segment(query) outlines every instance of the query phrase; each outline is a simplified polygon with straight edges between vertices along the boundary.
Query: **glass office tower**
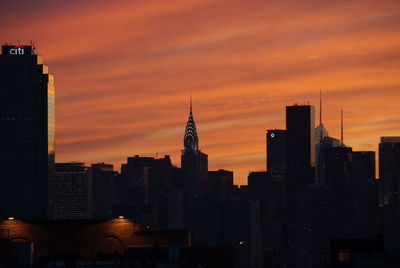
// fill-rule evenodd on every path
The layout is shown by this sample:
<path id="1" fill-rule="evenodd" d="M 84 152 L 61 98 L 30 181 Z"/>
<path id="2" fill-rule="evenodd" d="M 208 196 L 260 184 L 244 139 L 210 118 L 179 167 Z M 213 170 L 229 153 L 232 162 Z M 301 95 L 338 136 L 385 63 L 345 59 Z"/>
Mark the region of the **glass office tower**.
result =
<path id="1" fill-rule="evenodd" d="M 48 73 L 48 67 L 44 65 L 41 56 L 36 54 L 36 50 L 33 46 L 11 45 L 3 45 L 0 57 L 0 170 L 0 218 L 14 217 L 18 219 L 44 219 L 49 217 L 49 206 L 53 206 L 52 197 L 52 191 L 55 155 L 55 97 L 54 76 Z"/>

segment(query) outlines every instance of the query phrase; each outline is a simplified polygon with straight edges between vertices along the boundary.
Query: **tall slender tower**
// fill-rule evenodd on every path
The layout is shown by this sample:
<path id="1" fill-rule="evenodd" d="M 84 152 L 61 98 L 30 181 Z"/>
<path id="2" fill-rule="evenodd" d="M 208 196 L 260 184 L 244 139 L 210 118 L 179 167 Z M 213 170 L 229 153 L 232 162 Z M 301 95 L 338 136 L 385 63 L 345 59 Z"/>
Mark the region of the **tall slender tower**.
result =
<path id="1" fill-rule="evenodd" d="M 341 105 L 341 146 L 344 146 L 343 131 L 343 108 Z"/>
<path id="2" fill-rule="evenodd" d="M 52 206 L 52 192 L 54 168 L 55 142 L 55 105 L 54 100 L 55 96 L 54 77 L 48 73 L 48 67 L 44 65 L 41 56 L 37 55 L 35 47 L 31 45 L 27 46 L 19 45 L 2 45 L 2 55 L 0 55 L 0 166 L 1 173 L 0 180 L 0 217 L 13 217 L 21 219 L 44 219 L 48 217 L 49 209 L 48 205 Z"/>
<path id="3" fill-rule="evenodd" d="M 324 139 L 328 137 L 328 133 L 325 127 L 322 122 L 322 91 L 320 91 L 320 99 L 319 120 L 319 125 L 316 127 L 315 132 L 315 167 L 316 167 L 315 171 L 316 183 L 320 184 L 324 182 L 323 175 L 323 153 L 324 148 L 323 143 Z"/>
<path id="4" fill-rule="evenodd" d="M 181 161 L 181 166 L 183 171 L 184 181 L 185 214 L 186 222 L 190 224 L 191 220 L 189 215 L 191 214 L 192 204 L 193 199 L 199 198 L 207 193 L 208 189 L 208 156 L 199 150 L 197 132 L 192 110 L 192 102 L 190 99 L 190 106 L 189 117 L 186 125 L 184 137 L 184 149 L 182 150 Z"/>

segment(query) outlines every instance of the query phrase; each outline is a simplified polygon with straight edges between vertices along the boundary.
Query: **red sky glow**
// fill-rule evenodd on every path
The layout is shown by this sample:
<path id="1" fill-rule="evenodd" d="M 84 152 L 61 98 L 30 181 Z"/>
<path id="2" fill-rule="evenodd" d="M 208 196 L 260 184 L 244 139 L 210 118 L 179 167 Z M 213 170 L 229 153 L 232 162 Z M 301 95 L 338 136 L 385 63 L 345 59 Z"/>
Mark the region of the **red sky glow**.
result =
<path id="1" fill-rule="evenodd" d="M 99 162 L 113 163 L 118 170 L 128 156 L 139 155 L 150 156 L 170 154 L 174 165 L 180 166 L 180 154 L 183 147 L 183 136 L 189 110 L 189 97 L 193 94 L 193 112 L 199 136 L 199 148 L 209 156 L 209 170 L 226 169 L 234 171 L 235 184 L 247 184 L 248 171 L 265 170 L 265 129 L 285 128 L 285 105 L 310 102 L 316 106 L 316 119 L 319 112 L 319 90 L 323 91 L 323 121 L 331 137 L 340 137 L 340 104 L 344 109 L 344 142 L 355 150 L 377 150 L 380 136 L 400 136 L 400 1 L 343 1 L 311 0 L 307 1 L 215 0 L 188 1 L 178 0 L 114 1 L 7 1 L 0 6 L 0 42 L 14 44 L 19 40 L 24 45 L 33 39 L 49 70 L 55 75 L 56 91 L 56 162 L 82 161 L 88 164 Z"/>

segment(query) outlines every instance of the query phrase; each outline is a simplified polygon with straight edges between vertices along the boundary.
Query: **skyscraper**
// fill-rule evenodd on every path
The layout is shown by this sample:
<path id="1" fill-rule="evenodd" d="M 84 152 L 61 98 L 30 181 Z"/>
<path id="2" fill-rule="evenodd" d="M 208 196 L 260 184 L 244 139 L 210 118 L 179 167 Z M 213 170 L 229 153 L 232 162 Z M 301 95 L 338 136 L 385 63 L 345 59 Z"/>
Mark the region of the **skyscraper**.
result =
<path id="1" fill-rule="evenodd" d="M 181 161 L 181 166 L 183 173 L 184 204 L 184 214 L 185 222 L 188 226 L 192 224 L 192 217 L 194 200 L 200 198 L 206 194 L 208 190 L 208 156 L 199 150 L 197 132 L 192 112 L 192 103 L 190 100 L 190 109 L 188 121 L 185 129 L 184 142 L 184 149 L 182 150 Z"/>
<path id="2" fill-rule="evenodd" d="M 198 139 L 196 127 L 193 117 L 192 110 L 192 105 L 190 102 L 190 107 L 189 118 L 185 129 L 184 142 L 184 149 L 182 150 L 181 161 L 181 166 L 183 170 L 185 183 L 185 189 L 191 197 L 199 197 L 207 192 L 208 182 L 208 156 L 200 151 L 198 147 Z"/>
<path id="3" fill-rule="evenodd" d="M 389 249 L 392 252 L 400 252 L 400 200 L 399 196 L 400 188 L 400 137 L 381 137 L 379 145 L 379 206 L 383 208 L 382 224 L 385 241 L 385 247 Z"/>
<path id="4" fill-rule="evenodd" d="M 315 132 L 315 171 L 316 183 L 318 184 L 322 184 L 324 183 L 323 168 L 324 170 L 323 163 L 323 153 L 324 147 L 322 146 L 326 143 L 324 143 L 324 139 L 328 137 L 328 133 L 325 127 L 322 122 L 322 93 L 320 90 L 320 102 L 319 125 L 316 127 Z"/>
<path id="5" fill-rule="evenodd" d="M 380 205 L 397 204 L 400 200 L 399 198 L 400 186 L 400 137 L 381 137 L 379 147 L 379 176 L 381 187 L 381 191 Z"/>
<path id="6" fill-rule="evenodd" d="M 287 236 L 286 243 L 286 248 L 290 258 L 294 260 L 300 257 L 298 254 L 300 248 L 304 248 L 305 242 L 308 238 L 309 233 L 303 232 L 309 228 L 308 223 L 310 222 L 308 210 L 309 210 L 309 202 L 302 197 L 308 196 L 307 186 L 315 183 L 315 131 L 314 106 L 310 105 L 295 105 L 286 107 L 286 140 L 287 174 L 286 178 L 287 186 L 287 214 L 285 227 L 285 231 Z"/>
<path id="7" fill-rule="evenodd" d="M 271 130 L 267 130 L 266 138 L 267 144 L 267 170 L 272 176 L 281 178 L 284 177 L 286 169 L 286 130 L 275 129 Z"/>
<path id="8" fill-rule="evenodd" d="M 287 163 L 289 168 L 302 168 L 315 167 L 315 115 L 314 106 L 310 105 L 295 105 L 286 107 L 286 123 L 287 145 Z"/>
<path id="9" fill-rule="evenodd" d="M 0 180 L 0 209 L 2 217 L 14 217 L 22 219 L 43 219 L 48 217 L 48 205 L 52 206 L 52 195 L 48 196 L 53 184 L 55 145 L 55 129 L 54 76 L 48 73 L 48 67 L 43 64 L 42 57 L 36 54 L 35 46 L 9 45 L 3 45 L 0 58 L 0 169 L 2 173 Z"/>

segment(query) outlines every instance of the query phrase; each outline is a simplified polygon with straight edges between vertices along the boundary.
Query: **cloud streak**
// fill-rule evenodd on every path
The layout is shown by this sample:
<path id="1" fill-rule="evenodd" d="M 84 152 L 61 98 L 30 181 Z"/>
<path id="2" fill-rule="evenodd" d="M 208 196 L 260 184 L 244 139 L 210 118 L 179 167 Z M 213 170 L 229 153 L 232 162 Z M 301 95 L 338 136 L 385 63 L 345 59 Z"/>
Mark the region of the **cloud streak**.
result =
<path id="1" fill-rule="evenodd" d="M 285 106 L 308 101 L 317 105 L 319 90 L 323 89 L 324 103 L 323 121 L 332 136 L 340 136 L 340 103 L 345 109 L 345 141 L 356 150 L 376 150 L 379 137 L 385 135 L 400 135 L 400 127 L 397 123 L 400 106 L 393 100 L 400 99 L 400 38 L 398 31 L 400 24 L 400 3 L 396 1 L 267 1 L 213 0 L 191 1 L 176 0 L 122 1 L 36 1 L 5 1 L 0 10 L 0 41 L 7 42 L 35 40 L 56 81 L 56 160 L 60 162 L 74 160 L 90 163 L 102 161 L 114 163 L 117 167 L 131 155 L 170 154 L 175 165 L 179 165 L 184 129 L 188 114 L 188 100 L 191 93 L 194 98 L 194 115 L 199 133 L 200 148 L 208 154 L 210 169 L 225 168 L 235 170 L 235 183 L 246 184 L 248 171 L 265 169 L 265 129 L 285 127 Z"/>

